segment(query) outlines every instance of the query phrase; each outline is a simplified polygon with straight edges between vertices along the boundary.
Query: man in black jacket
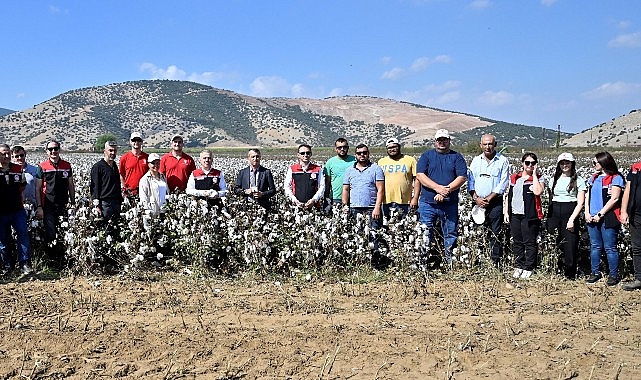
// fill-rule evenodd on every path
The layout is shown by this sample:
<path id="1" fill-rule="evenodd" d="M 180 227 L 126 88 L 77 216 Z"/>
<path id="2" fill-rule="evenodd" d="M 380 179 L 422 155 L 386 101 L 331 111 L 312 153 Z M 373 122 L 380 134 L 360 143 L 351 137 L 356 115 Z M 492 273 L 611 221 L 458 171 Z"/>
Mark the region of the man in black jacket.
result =
<path id="1" fill-rule="evenodd" d="M 110 222 L 116 224 L 120 215 L 121 209 L 121 205 L 123 201 L 119 171 L 115 161 L 117 154 L 117 144 L 113 141 L 109 141 L 105 143 L 104 154 L 104 158 L 94 164 L 91 170 L 91 174 L 90 191 L 94 206 L 103 218 L 102 224 L 106 224 Z"/>
<path id="2" fill-rule="evenodd" d="M 271 202 L 270 198 L 276 193 L 276 189 L 271 171 L 260 165 L 261 154 L 259 149 L 249 149 L 248 156 L 249 166 L 239 171 L 236 181 L 234 190 L 236 194 L 245 197 L 245 199 L 256 202 L 267 210 L 271 210 Z"/>

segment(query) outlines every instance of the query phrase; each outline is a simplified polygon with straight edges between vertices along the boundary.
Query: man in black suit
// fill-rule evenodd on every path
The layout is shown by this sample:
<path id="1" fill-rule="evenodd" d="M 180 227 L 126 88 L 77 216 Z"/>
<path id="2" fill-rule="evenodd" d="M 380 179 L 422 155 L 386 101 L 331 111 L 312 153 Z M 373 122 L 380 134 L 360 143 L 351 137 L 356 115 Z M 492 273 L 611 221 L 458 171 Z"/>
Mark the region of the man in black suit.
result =
<path id="1" fill-rule="evenodd" d="M 235 193 L 244 197 L 249 200 L 254 201 L 269 211 L 271 208 L 271 203 L 270 198 L 276 193 L 276 189 L 271 171 L 260 165 L 261 154 L 259 149 L 249 149 L 248 156 L 249 166 L 239 171 L 235 185 Z"/>

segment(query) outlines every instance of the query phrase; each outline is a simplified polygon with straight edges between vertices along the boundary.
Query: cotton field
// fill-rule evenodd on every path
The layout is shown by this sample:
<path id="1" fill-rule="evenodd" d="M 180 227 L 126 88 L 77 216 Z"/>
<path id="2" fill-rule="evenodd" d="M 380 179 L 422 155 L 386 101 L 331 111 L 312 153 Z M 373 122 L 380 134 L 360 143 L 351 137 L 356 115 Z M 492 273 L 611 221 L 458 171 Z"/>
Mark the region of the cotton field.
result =
<path id="1" fill-rule="evenodd" d="M 89 198 L 89 174 L 91 166 L 103 157 L 101 154 L 62 153 L 62 159 L 70 161 L 74 171 L 77 204 L 58 235 L 63 238 L 70 272 L 84 274 L 101 272 L 116 273 L 137 273 L 150 270 L 169 270 L 188 272 L 198 269 L 233 274 L 249 271 L 287 275 L 329 270 L 349 271 L 370 263 L 370 250 L 367 233 L 379 233 L 383 241 L 382 253 L 391 259 L 393 270 L 428 271 L 439 268 L 441 250 L 437 239 L 432 244 L 430 266 L 417 265 L 424 239 L 417 215 L 412 213 L 403 220 L 393 217 L 379 232 L 369 231 L 367 220 L 351 220 L 337 209 L 308 212 L 292 206 L 285 198 L 281 188 L 287 167 L 294 163 L 294 153 L 283 152 L 276 154 L 264 153 L 262 165 L 272 170 L 279 192 L 274 198 L 274 210 L 268 214 L 260 207 L 247 203 L 230 192 L 226 200 L 226 208 L 221 212 L 208 208 L 205 202 L 184 194 L 169 195 L 164 215 L 156 217 L 149 216 L 139 205 L 124 204 L 118 235 L 113 238 L 96 227 Z M 482 229 L 475 225 L 470 216 L 472 200 L 462 187 L 459 208 L 460 218 L 458 247 L 455 252 L 454 270 L 489 270 L 489 254 Z M 242 153 L 219 155 L 214 151 L 214 167 L 223 170 L 229 187 L 234 185 L 237 172 L 248 164 Z M 542 233 L 540 237 L 540 254 L 539 273 L 555 273 L 557 268 L 557 254 L 553 236 Z M 34 219 L 32 214 L 30 225 L 34 262 L 43 257 L 41 222 Z M 539 155 L 540 167 L 548 179 L 553 175 L 558 151 Z M 579 174 L 587 179 L 591 174 L 593 153 L 576 154 Z M 589 240 L 583 224 L 582 230 L 580 270 L 589 267 Z M 637 158 L 633 153 L 613 153 L 621 171 L 625 172 Z M 621 258 L 629 258 L 629 235 L 623 227 L 620 242 Z M 520 153 L 508 154 L 514 168 L 520 168 Z M 511 266 L 511 251 L 506 240 L 506 267 Z M 314 157 L 317 163 L 323 163 L 328 156 Z M 39 161 L 34 153 L 29 156 L 31 164 Z M 630 271 L 629 266 L 623 266 L 622 275 Z M 546 209 L 548 200 L 546 195 L 543 201 Z M 473 156 L 466 155 L 468 165 Z M 371 157 L 376 162 L 381 155 Z"/>

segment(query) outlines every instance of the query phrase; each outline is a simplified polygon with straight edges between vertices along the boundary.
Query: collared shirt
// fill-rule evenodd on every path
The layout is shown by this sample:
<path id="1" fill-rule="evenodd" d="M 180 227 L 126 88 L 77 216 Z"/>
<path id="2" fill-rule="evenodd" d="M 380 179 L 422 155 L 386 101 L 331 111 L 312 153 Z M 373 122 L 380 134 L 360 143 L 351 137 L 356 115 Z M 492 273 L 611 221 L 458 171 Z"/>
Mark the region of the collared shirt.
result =
<path id="1" fill-rule="evenodd" d="M 345 170 L 356 162 L 356 158 L 349 154 L 344 160 L 336 156 L 331 157 L 325 164 L 323 168 L 323 175 L 330 178 L 332 199 L 341 199 L 343 181 L 343 177 Z"/>
<path id="2" fill-rule="evenodd" d="M 368 166 L 361 170 L 356 167 L 356 163 L 346 169 L 343 178 L 343 184 L 350 186 L 349 198 L 350 202 L 350 207 L 372 207 L 376 206 L 377 191 L 376 182 L 384 182 L 384 175 L 382 169 L 375 163 L 370 162 Z"/>
<path id="3" fill-rule="evenodd" d="M 492 192 L 500 195 L 504 194 L 509 184 L 510 165 L 508 159 L 504 156 L 498 153 L 490 160 L 488 161 L 483 153 L 473 159 L 468 172 L 468 187 L 469 191 L 475 191 L 476 195 L 482 198 L 489 196 Z"/>
<path id="4" fill-rule="evenodd" d="M 310 199 L 316 202 L 321 200 L 325 191 L 325 178 L 323 174 L 323 170 L 321 166 L 311 163 L 304 167 L 299 163 L 289 167 L 286 174 L 284 184 L 284 191 L 286 196 L 292 201 L 298 201 L 305 203 Z"/>

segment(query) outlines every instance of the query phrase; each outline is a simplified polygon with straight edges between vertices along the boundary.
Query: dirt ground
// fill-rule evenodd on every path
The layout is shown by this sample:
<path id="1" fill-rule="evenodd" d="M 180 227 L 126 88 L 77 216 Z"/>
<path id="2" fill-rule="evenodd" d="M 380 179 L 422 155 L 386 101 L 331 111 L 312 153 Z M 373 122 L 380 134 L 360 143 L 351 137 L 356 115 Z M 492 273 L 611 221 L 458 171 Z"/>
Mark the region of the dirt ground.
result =
<path id="1" fill-rule="evenodd" d="M 608 288 L 603 282 L 589 286 L 581 282 L 535 277 L 528 281 L 512 282 L 498 275 L 486 280 L 429 278 L 370 280 L 365 283 L 298 279 L 282 284 L 276 281 L 195 280 L 176 275 L 160 280 L 147 281 L 111 278 L 65 278 L 53 280 L 12 281 L 0 284 L 0 337 L 0 379 L 26 378 L 73 379 L 118 378 L 167 379 L 186 378 L 223 379 L 375 379 L 517 379 L 641 379 L 641 323 L 638 292 L 625 292 L 618 288 Z"/>

